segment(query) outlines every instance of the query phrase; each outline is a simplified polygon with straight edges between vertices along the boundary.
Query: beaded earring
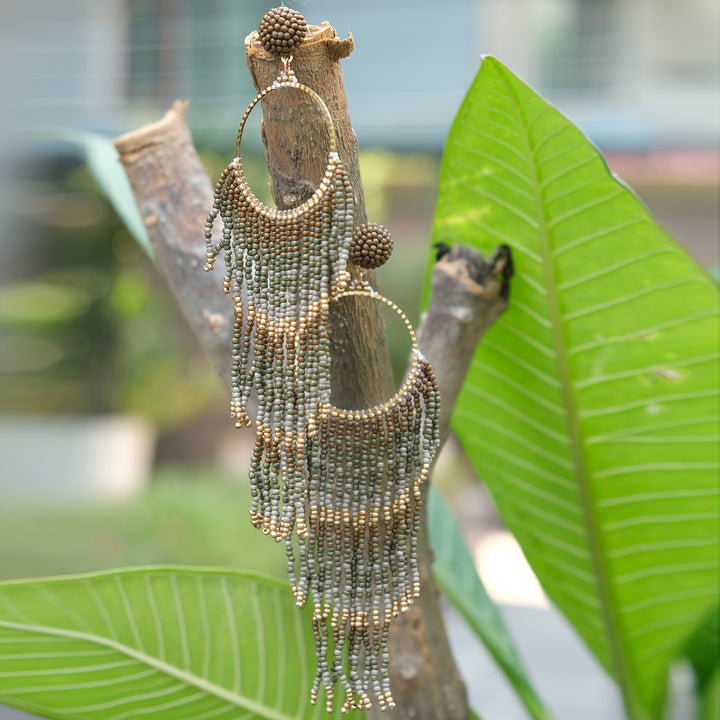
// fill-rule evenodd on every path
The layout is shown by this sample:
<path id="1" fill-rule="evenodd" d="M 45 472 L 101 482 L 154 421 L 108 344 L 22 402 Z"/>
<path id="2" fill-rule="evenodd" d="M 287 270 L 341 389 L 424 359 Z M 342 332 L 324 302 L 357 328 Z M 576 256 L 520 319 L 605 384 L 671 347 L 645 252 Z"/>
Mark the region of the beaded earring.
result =
<path id="1" fill-rule="evenodd" d="M 283 69 L 273 83 L 253 99 L 239 123 L 235 158 L 220 176 L 205 231 L 208 272 L 221 254 L 226 266 L 224 289 L 234 300 L 234 324 L 231 413 L 237 426 L 252 425 L 247 409 L 252 391 L 257 395 L 256 439 L 250 469 L 252 500 L 250 515 L 254 525 L 286 545 L 289 578 L 297 605 L 303 607 L 312 594 L 317 670 L 310 697 L 313 705 L 324 687 L 328 712 L 333 710 L 335 685 L 340 682 L 347 695 L 341 710 L 370 708 L 372 695 L 382 710 L 394 707 L 388 675 L 388 637 L 391 620 L 408 609 L 421 590 L 416 550 L 421 506 L 420 484 L 426 480 L 439 445 L 439 395 L 432 369 L 419 350 L 413 327 L 401 309 L 363 282 L 351 287 L 347 264 L 349 257 L 359 268 L 378 268 L 392 253 L 391 235 L 380 225 L 369 223 L 353 228 L 353 191 L 338 154 L 334 125 L 328 109 L 315 91 L 300 83 L 290 67 L 293 49 L 302 43 L 308 27 L 298 12 L 282 6 L 267 12 L 259 26 L 259 39 L 266 50 L 281 57 Z M 315 192 L 305 202 L 288 210 L 269 209 L 253 194 L 244 175 L 240 154 L 242 133 L 251 110 L 269 93 L 287 89 L 303 91 L 321 110 L 329 133 L 327 168 Z M 412 347 L 410 368 L 398 392 L 385 403 L 362 410 L 346 410 L 330 404 L 330 358 L 327 322 L 330 303 L 354 295 L 380 300 L 399 314 L 411 335 Z M 222 239 L 215 243 L 211 227 L 219 214 L 223 223 Z"/>
<path id="2" fill-rule="evenodd" d="M 251 523 L 279 541 L 289 535 L 298 516 L 302 516 L 305 493 L 305 436 L 308 413 L 330 397 L 330 360 L 327 321 L 330 293 L 346 288 L 349 278 L 346 268 L 353 224 L 353 191 L 337 150 L 337 142 L 332 118 L 322 99 L 311 89 L 298 81 L 290 66 L 289 51 L 301 43 L 307 29 L 303 17 L 289 8 L 277 8 L 264 15 L 259 34 L 267 50 L 281 55 L 283 70 L 273 83 L 252 100 L 241 121 L 237 136 L 236 155 L 216 184 L 213 208 L 206 222 L 207 270 L 212 270 L 217 256 L 222 254 L 227 269 L 223 287 L 234 299 L 234 324 L 231 413 L 238 427 L 252 425 L 247 406 L 253 389 L 257 396 L 256 438 L 250 469 L 252 494 Z M 329 151 L 326 171 L 313 195 L 298 207 L 282 210 L 267 207 L 253 194 L 243 173 L 240 149 L 242 134 L 250 111 L 269 93 L 293 88 L 308 95 L 321 110 L 329 133 Z M 223 222 L 222 241 L 213 242 L 212 225 L 218 214 Z"/>
<path id="3" fill-rule="evenodd" d="M 397 393 L 383 404 L 363 410 L 349 410 L 333 407 L 328 400 L 320 403 L 316 423 L 307 434 L 308 485 L 307 496 L 307 524 L 298 522 L 299 559 L 292 558 L 292 543 L 288 538 L 289 574 L 298 606 L 303 606 L 311 592 L 313 599 L 313 624 L 318 665 L 310 701 L 316 703 L 321 685 L 325 688 L 328 710 L 332 711 L 334 686 L 339 679 L 348 695 L 342 710 L 368 708 L 373 693 L 381 710 L 394 707 L 388 676 L 388 633 L 392 619 L 409 608 L 421 588 L 416 553 L 421 504 L 420 485 L 427 479 L 434 456 L 439 446 L 439 393 L 431 366 L 419 350 L 413 327 L 401 309 L 369 286 L 337 292 L 331 301 L 354 295 L 380 300 L 401 316 L 412 339 L 411 361 L 407 376 Z"/>

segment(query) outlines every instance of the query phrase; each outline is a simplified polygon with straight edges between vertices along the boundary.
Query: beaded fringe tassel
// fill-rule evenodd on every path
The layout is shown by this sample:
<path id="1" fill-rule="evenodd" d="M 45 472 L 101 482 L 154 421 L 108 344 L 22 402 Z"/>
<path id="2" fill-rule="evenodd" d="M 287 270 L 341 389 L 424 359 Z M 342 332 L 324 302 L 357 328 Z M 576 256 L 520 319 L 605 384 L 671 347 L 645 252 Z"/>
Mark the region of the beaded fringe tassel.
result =
<path id="1" fill-rule="evenodd" d="M 287 539 L 290 578 L 298 606 L 303 606 L 311 592 L 313 603 L 313 624 L 318 664 L 310 701 L 316 703 L 321 685 L 325 689 L 328 712 L 332 710 L 334 687 L 339 680 L 347 695 L 342 710 L 370 708 L 370 696 L 374 695 L 381 710 L 394 707 L 388 675 L 388 634 L 391 620 L 409 607 L 421 589 L 416 552 L 421 503 L 420 484 L 427 479 L 432 459 L 439 445 L 439 396 L 436 381 L 428 361 L 414 349 L 411 369 L 399 392 L 387 403 L 364 410 L 340 410 L 326 404 L 320 406 L 317 427 L 308 437 L 307 454 L 309 472 L 307 528 L 299 527 L 299 558 L 293 559 L 292 538 Z"/>
<path id="2" fill-rule="evenodd" d="M 250 470 L 252 494 L 251 523 L 279 541 L 291 534 L 296 518 L 304 516 L 306 427 L 308 415 L 315 413 L 319 403 L 328 402 L 330 390 L 330 359 L 327 326 L 328 305 L 331 291 L 346 288 L 348 277 L 346 269 L 353 224 L 353 190 L 337 152 L 331 152 L 325 174 L 313 197 L 295 209 L 282 211 L 264 207 L 248 188 L 239 156 L 225 169 L 216 185 L 214 205 L 206 224 L 207 270 L 212 269 L 217 255 L 223 255 L 226 267 L 224 289 L 234 297 L 234 323 L 231 413 L 238 427 L 252 425 L 248 412 L 248 403 L 253 388 L 257 396 L 256 440 Z M 221 242 L 217 246 L 212 239 L 212 224 L 219 214 L 224 224 Z"/>
<path id="3" fill-rule="evenodd" d="M 237 155 L 216 184 L 213 208 L 206 222 L 207 270 L 212 270 L 218 254 L 225 262 L 224 290 L 234 299 L 231 414 L 238 427 L 252 425 L 247 406 L 254 390 L 257 397 L 256 439 L 250 469 L 252 523 L 277 541 L 285 540 L 290 582 L 298 607 L 312 598 L 317 669 L 310 700 L 315 704 L 323 687 L 328 711 L 333 712 L 335 687 L 339 682 L 346 694 L 341 711 L 370 709 L 373 696 L 381 710 L 396 707 L 390 691 L 388 641 L 391 620 L 409 607 L 420 592 L 417 545 L 422 499 L 420 490 L 439 445 L 439 394 L 431 366 L 419 351 L 415 334 L 403 310 L 367 286 L 351 288 L 347 264 L 350 253 L 360 267 L 375 268 L 388 258 L 393 242 L 384 227 L 368 224 L 358 227 L 353 242 L 353 191 L 339 157 L 332 117 L 319 95 L 297 81 L 284 50 L 303 42 L 305 20 L 296 12 L 281 7 L 264 15 L 266 49 L 280 55 L 284 69 L 271 86 L 257 94 L 242 118 L 236 142 Z M 250 111 L 271 91 L 285 88 L 301 90 L 318 104 L 328 126 L 330 145 L 327 168 L 318 188 L 306 202 L 290 210 L 269 209 L 254 196 L 244 176 L 240 154 L 241 135 Z M 411 335 L 413 349 L 410 370 L 400 390 L 387 402 L 365 410 L 343 410 L 330 404 L 330 356 L 327 323 L 329 303 L 347 295 L 364 295 L 379 299 L 400 314 Z M 222 239 L 215 243 L 211 227 L 219 214 L 223 223 Z"/>

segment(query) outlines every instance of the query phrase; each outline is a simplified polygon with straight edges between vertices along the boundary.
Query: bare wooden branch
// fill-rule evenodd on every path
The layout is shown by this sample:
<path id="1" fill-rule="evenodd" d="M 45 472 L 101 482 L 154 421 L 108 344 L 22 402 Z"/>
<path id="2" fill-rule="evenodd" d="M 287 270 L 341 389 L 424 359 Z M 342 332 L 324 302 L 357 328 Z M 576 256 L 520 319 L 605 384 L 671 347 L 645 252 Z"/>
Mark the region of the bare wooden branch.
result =
<path id="1" fill-rule="evenodd" d="M 449 433 L 449 421 L 476 347 L 482 336 L 507 307 L 507 280 L 512 270 L 509 251 L 502 246 L 488 262 L 471 248 L 454 247 L 433 268 L 431 301 L 418 333 L 419 347 L 430 362 L 437 377 L 441 398 L 441 443 L 445 442 Z M 423 518 L 418 545 L 421 573 L 422 593 L 407 613 L 396 620 L 391 633 L 390 651 L 393 692 L 398 705 L 397 717 L 406 720 L 467 720 L 469 713 L 464 685 L 454 664 L 446 668 L 441 664 L 451 654 L 442 618 L 439 595 L 432 576 L 432 551 L 429 545 L 427 522 Z M 422 488 L 423 500 L 427 501 L 428 485 Z M 373 710 L 367 717 L 375 719 L 382 716 Z"/>
<path id="2" fill-rule="evenodd" d="M 176 101 L 161 120 L 117 138 L 114 142 L 126 171 L 151 240 L 156 263 L 170 286 L 186 318 L 216 370 L 229 388 L 233 323 L 232 305 L 222 290 L 222 273 L 203 273 L 205 263 L 204 224 L 213 200 L 212 186 L 195 150 L 185 118 L 187 103 Z"/>
<path id="3" fill-rule="evenodd" d="M 509 247 L 499 246 L 491 259 L 485 260 L 475 249 L 455 245 L 436 264 L 433 270 L 431 289 L 431 302 L 418 333 L 420 348 L 430 361 L 438 380 L 441 391 L 441 443 L 446 441 L 449 431 L 450 418 L 477 346 L 483 335 L 507 308 L 509 293 L 509 280 L 513 272 L 512 260 Z"/>
<path id="4" fill-rule="evenodd" d="M 329 144 L 328 131 L 320 111 L 303 92 L 285 90 L 268 94 L 262 101 L 262 134 L 271 181 L 271 190 L 277 207 L 287 208 L 304 201 L 314 192 L 324 172 Z M 393 393 L 393 378 L 381 309 L 377 303 L 366 303 L 357 298 L 348 298 L 330 308 L 329 323 L 331 350 L 332 403 L 353 410 L 382 402 Z M 358 143 L 349 118 L 340 61 L 352 52 L 354 45 L 352 36 L 341 40 L 328 23 L 309 27 L 306 41 L 294 51 L 292 67 L 299 81 L 312 89 L 322 98 L 332 117 L 340 155 L 354 190 L 356 224 L 367 221 L 362 181 L 359 166 Z M 245 49 L 248 68 L 258 91 L 270 86 L 282 68 L 281 59 L 262 48 L 256 30 L 245 39 Z M 359 277 L 359 269 L 351 265 L 350 271 L 354 278 Z M 374 273 L 365 271 L 365 278 L 374 284 Z"/>
<path id="5" fill-rule="evenodd" d="M 149 232 L 158 264 L 196 335 L 223 379 L 229 381 L 232 328 L 232 304 L 221 290 L 221 273 L 204 273 L 204 221 L 212 202 L 212 186 L 198 159 L 185 120 L 185 104 L 176 102 L 161 121 L 123 136 L 115 141 Z M 447 438 L 449 418 L 478 341 L 507 305 L 506 283 L 497 274 L 509 274 L 509 256 L 501 250 L 488 263 L 472 250 L 453 248 L 434 269 L 431 304 L 419 333 L 420 347 L 432 364 L 440 386 L 442 409 L 442 439 Z M 451 655 L 431 568 L 432 559 L 424 521 L 419 550 L 423 592 L 409 612 L 394 622 L 391 634 L 391 679 L 398 707 L 393 713 L 394 720 L 468 720 L 469 712 L 464 685 Z M 323 170 L 325 153 L 316 150 L 328 141 L 324 123 L 313 122 L 314 112 L 303 93 L 289 92 L 281 100 L 280 93 L 271 93 L 263 102 L 263 134 L 274 199 L 280 208 L 295 205 L 312 193 Z M 350 408 L 371 406 L 383 400 L 393 392 L 390 362 L 378 304 L 348 302 L 338 306 L 331 319 L 333 403 Z M 310 28 L 309 40 L 296 52 L 293 66 L 299 80 L 316 91 L 324 100 L 334 119 L 340 153 L 355 189 L 357 222 L 366 220 L 356 141 L 347 110 L 339 60 L 352 52 L 353 38 L 338 39 L 329 24 Z M 258 90 L 268 86 L 279 71 L 279 61 L 260 48 L 254 33 L 245 40 L 248 65 Z M 370 711 L 368 718 L 380 717 L 380 712 Z"/>

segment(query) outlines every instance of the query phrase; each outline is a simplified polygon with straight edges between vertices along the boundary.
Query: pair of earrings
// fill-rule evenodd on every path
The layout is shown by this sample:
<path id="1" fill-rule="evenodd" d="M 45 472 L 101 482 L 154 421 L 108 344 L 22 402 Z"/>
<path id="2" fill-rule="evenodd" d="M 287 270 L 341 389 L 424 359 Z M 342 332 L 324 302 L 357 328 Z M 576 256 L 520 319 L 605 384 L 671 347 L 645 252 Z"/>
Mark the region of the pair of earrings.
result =
<path id="1" fill-rule="evenodd" d="M 363 267 L 378 267 L 389 256 L 393 242 L 384 227 L 370 224 L 354 228 L 353 190 L 339 155 L 333 121 L 321 97 L 298 81 L 290 66 L 291 51 L 303 41 L 308 26 L 300 14 L 286 7 L 269 11 L 260 22 L 260 40 L 267 50 L 281 56 L 284 68 L 276 80 L 253 99 L 240 122 L 235 157 L 216 183 L 214 205 L 206 223 L 207 271 L 212 269 L 219 254 L 225 261 L 224 289 L 234 301 L 234 323 L 231 413 L 238 427 L 253 425 L 247 408 L 253 390 L 257 396 L 256 438 L 250 467 L 252 524 L 286 546 L 290 582 L 298 606 L 302 607 L 312 594 L 314 631 L 318 664 L 310 699 L 315 703 L 323 686 L 328 710 L 332 710 L 335 685 L 340 682 L 347 696 L 342 709 L 368 709 L 373 694 L 381 709 L 394 706 L 389 684 L 387 639 L 391 620 L 406 610 L 420 591 L 416 550 L 421 502 L 419 487 L 426 480 L 438 443 L 439 394 L 430 364 L 420 353 L 412 326 L 401 309 L 366 284 L 352 285 L 347 269 L 348 259 Z M 307 94 L 322 111 L 330 139 L 327 165 L 319 186 L 307 201 L 286 211 L 267 207 L 253 194 L 243 172 L 239 143 L 250 111 L 269 93 L 291 88 Z M 396 394 L 385 403 L 360 411 L 334 407 L 330 401 L 330 351 L 327 320 L 330 304 L 348 296 L 364 296 L 382 301 L 401 316 L 412 338 L 412 358 L 406 379 Z M 211 228 L 218 214 L 223 222 L 222 240 L 214 243 Z"/>

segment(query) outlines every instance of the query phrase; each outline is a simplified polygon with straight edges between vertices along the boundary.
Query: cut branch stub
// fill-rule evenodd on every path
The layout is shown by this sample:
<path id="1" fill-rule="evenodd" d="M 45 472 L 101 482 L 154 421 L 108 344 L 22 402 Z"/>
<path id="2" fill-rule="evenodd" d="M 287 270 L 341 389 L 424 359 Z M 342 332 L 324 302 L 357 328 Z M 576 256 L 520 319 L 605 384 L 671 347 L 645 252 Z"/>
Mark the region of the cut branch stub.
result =
<path id="1" fill-rule="evenodd" d="M 270 177 L 270 188 L 277 207 L 284 209 L 295 206 L 308 198 L 317 186 L 327 163 L 328 138 L 326 124 L 318 121 L 319 111 L 305 93 L 294 90 L 281 90 L 269 93 L 262 101 L 262 135 Z M 331 306 L 329 320 L 331 348 L 332 403 L 337 406 L 354 409 L 372 406 L 383 401 L 395 391 L 381 310 L 372 303 L 365 303 L 349 297 L 347 302 Z M 339 154 L 352 184 L 355 202 L 355 224 L 364 223 L 367 219 L 359 164 L 357 139 L 350 121 L 339 59 L 349 56 L 354 46 L 352 36 L 340 40 L 329 23 L 318 26 L 309 26 L 305 42 L 293 52 L 292 68 L 300 82 L 315 91 L 323 100 L 333 120 Z M 254 31 L 245 40 L 246 60 L 255 86 L 260 91 L 270 86 L 283 69 L 282 59 L 270 53 L 261 45 L 258 32 Z M 364 277 L 375 287 L 376 279 L 373 271 L 364 271 Z M 360 275 L 360 269 L 350 264 L 351 275 L 357 279 Z"/>
<path id="2" fill-rule="evenodd" d="M 230 381 L 231 347 L 233 326 L 232 305 L 222 291 L 222 275 L 218 273 L 205 273 L 202 269 L 205 263 L 204 224 L 213 199 L 212 186 L 195 149 L 185 118 L 188 103 L 176 101 L 162 119 L 116 138 L 114 143 L 127 174 L 144 222 L 148 230 L 157 266 L 166 279 L 182 311 L 214 367 L 228 387 Z"/>

